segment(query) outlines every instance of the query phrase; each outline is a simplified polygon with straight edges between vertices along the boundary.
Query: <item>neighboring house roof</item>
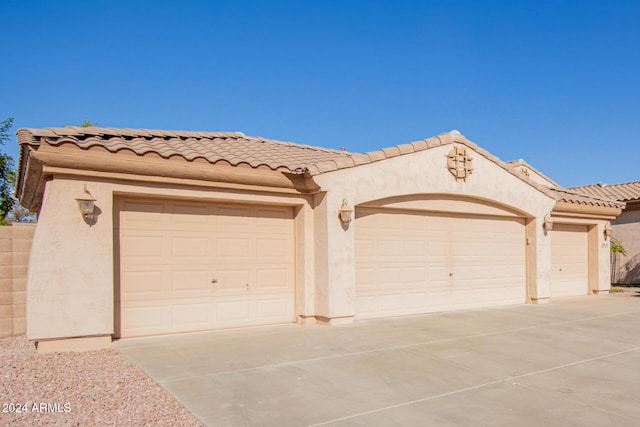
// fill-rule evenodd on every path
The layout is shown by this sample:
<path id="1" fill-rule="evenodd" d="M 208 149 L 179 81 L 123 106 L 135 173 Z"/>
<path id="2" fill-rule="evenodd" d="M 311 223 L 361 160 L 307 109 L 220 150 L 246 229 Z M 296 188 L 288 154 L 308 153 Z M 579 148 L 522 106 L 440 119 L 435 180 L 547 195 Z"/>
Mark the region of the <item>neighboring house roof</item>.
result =
<path id="1" fill-rule="evenodd" d="M 590 195 L 579 192 L 574 189 L 568 189 L 563 187 L 522 159 L 507 161 L 506 163 L 522 174 L 548 188 L 552 196 L 559 202 L 574 203 L 586 205 L 609 207 L 623 207 L 625 203 L 619 203 L 614 199 L 597 194 Z M 531 173 L 537 176 L 530 177 Z"/>
<path id="2" fill-rule="evenodd" d="M 558 201 L 576 204 L 618 208 L 625 205 L 614 201 L 575 193 L 560 187 L 555 188 L 540 184 L 514 168 L 514 162 L 506 163 L 473 143 L 457 131 L 446 132 L 434 137 L 364 153 L 357 153 L 248 136 L 238 132 L 200 132 L 67 126 L 62 128 L 22 128 L 17 131 L 18 142 L 22 147 L 18 164 L 18 183 L 22 182 L 25 147 L 29 146 L 36 150 L 43 141 L 50 146 L 74 145 L 79 148 L 88 150 L 94 147 L 100 147 L 114 153 L 126 150 L 141 156 L 152 154 L 165 158 L 178 156 L 190 161 L 201 158 L 212 164 L 223 162 L 233 165 L 247 164 L 254 168 L 266 166 L 273 170 L 286 170 L 311 176 L 376 162 L 395 157 L 455 143 L 465 145 L 511 174 Z"/>
<path id="3" fill-rule="evenodd" d="M 572 191 L 592 197 L 597 197 L 615 200 L 624 202 L 640 200 L 640 181 L 629 182 L 616 184 L 608 184 L 600 183 L 581 186 L 571 188 Z"/>

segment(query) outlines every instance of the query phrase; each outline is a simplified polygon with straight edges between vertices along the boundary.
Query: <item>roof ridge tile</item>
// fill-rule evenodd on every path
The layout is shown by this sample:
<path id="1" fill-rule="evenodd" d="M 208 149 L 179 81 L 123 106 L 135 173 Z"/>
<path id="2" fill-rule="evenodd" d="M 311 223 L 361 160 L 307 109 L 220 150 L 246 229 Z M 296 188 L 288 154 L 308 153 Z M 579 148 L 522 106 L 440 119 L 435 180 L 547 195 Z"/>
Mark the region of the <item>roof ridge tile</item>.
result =
<path id="1" fill-rule="evenodd" d="M 439 136 L 433 136 L 435 137 L 431 137 L 424 140 L 425 141 L 427 145 L 427 149 L 433 148 L 442 145 L 444 145 L 442 141 Z"/>
<path id="2" fill-rule="evenodd" d="M 422 140 L 418 141 L 415 141 L 410 143 L 413 147 L 414 151 L 422 151 L 428 148 L 426 140 Z"/>
<path id="3" fill-rule="evenodd" d="M 391 146 L 393 147 L 382 148 L 381 150 L 384 154 L 386 158 L 389 158 L 396 157 L 402 154 L 397 146 Z"/>
<path id="4" fill-rule="evenodd" d="M 396 146 L 401 154 L 409 154 L 415 152 L 415 150 L 414 146 L 410 143 L 404 143 L 406 144 L 401 144 Z"/>
<path id="5" fill-rule="evenodd" d="M 374 162 L 378 161 L 383 160 L 387 157 L 386 156 L 383 150 L 377 150 L 376 151 L 372 151 L 365 153 L 365 155 L 369 156 L 370 162 Z"/>

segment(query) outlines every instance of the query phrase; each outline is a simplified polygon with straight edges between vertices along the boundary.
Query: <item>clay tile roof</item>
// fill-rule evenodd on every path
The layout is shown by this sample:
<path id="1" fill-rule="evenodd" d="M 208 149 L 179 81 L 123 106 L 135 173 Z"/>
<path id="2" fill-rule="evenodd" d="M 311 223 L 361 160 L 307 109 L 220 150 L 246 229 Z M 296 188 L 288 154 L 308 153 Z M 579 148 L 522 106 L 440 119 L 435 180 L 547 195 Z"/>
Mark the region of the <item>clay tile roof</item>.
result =
<path id="1" fill-rule="evenodd" d="M 73 144 L 83 149 L 88 149 L 98 146 L 115 153 L 122 150 L 128 150 L 138 155 L 153 153 L 165 158 L 180 156 L 188 160 L 201 158 L 213 163 L 224 161 L 232 165 L 245 163 L 253 167 L 267 166 L 273 170 L 283 168 L 293 172 L 306 171 L 312 175 L 334 171 L 384 160 L 453 143 L 461 143 L 478 150 L 477 145 L 468 140 L 457 131 L 446 132 L 434 137 L 410 143 L 393 146 L 366 153 L 355 153 L 262 138 L 246 136 L 242 133 L 224 132 L 205 132 L 140 129 L 126 129 L 68 126 L 63 128 L 21 129 L 17 131 L 19 144 L 37 146 L 43 141 L 50 145 L 57 146 L 65 144 Z M 482 155 L 491 156 L 483 150 Z M 495 161 L 500 161 L 491 157 Z"/>
<path id="2" fill-rule="evenodd" d="M 581 186 L 569 188 L 574 192 L 588 196 L 597 197 L 615 200 L 623 202 L 640 200 L 640 181 L 629 182 L 616 184 L 608 184 L 600 183 Z"/>
<path id="3" fill-rule="evenodd" d="M 623 208 L 626 204 L 610 199 L 580 194 L 571 189 L 567 189 L 560 187 L 555 188 L 548 188 L 549 194 L 558 201 L 587 205 L 607 207 L 616 207 Z"/>
<path id="4" fill-rule="evenodd" d="M 411 144 L 402 144 L 397 146 L 401 154 L 407 154 L 411 153 L 415 151 L 414 148 Z"/>
<path id="5" fill-rule="evenodd" d="M 381 150 L 378 150 L 370 152 L 364 154 L 368 156 L 369 162 L 373 162 L 382 160 L 386 159 L 386 157 L 385 153 Z"/>
<path id="6" fill-rule="evenodd" d="M 338 160 L 341 167 L 354 166 L 349 152 L 267 139 L 259 137 L 250 137 L 238 132 L 216 132 L 170 131 L 152 129 L 123 129 L 67 126 L 63 128 L 21 129 L 17 132 L 19 144 L 38 146 L 43 141 L 50 145 L 57 146 L 65 144 L 73 144 L 83 149 L 88 149 L 98 146 L 114 153 L 123 150 L 128 150 L 138 155 L 155 153 L 165 158 L 179 156 L 189 160 L 201 158 L 213 163 L 225 161 L 233 165 L 245 163 L 253 167 L 267 166 L 274 170 L 284 168 L 293 172 L 317 163 Z M 336 166 L 332 170 L 338 169 L 337 163 L 333 162 Z"/>
<path id="7" fill-rule="evenodd" d="M 410 143 L 414 150 L 415 151 L 421 151 L 426 149 L 427 148 L 427 144 L 425 140 L 420 140 L 422 141 L 418 141 L 412 142 Z"/>
<path id="8" fill-rule="evenodd" d="M 640 198 L 640 181 L 603 187 L 588 186 L 571 189 L 566 189 L 559 186 L 549 188 L 536 183 L 513 170 L 513 164 L 507 164 L 467 139 L 457 131 L 446 132 L 430 138 L 361 154 L 263 138 L 247 136 L 238 132 L 205 132 L 144 129 L 126 129 L 68 126 L 63 128 L 19 129 L 17 133 L 19 145 L 39 146 L 43 142 L 53 146 L 72 144 L 84 149 L 100 147 L 114 153 L 125 149 L 139 155 L 153 153 L 165 158 L 179 156 L 190 161 L 201 158 L 211 163 L 224 162 L 232 165 L 247 164 L 253 167 L 266 166 L 274 170 L 283 169 L 293 172 L 304 172 L 314 175 L 386 160 L 387 159 L 454 143 L 463 144 L 534 187 L 559 201 L 600 206 L 617 207 L 625 206 L 620 201 Z M 22 170 L 23 158 L 21 149 L 18 170 Z M 608 191 L 616 188 L 615 197 Z"/>

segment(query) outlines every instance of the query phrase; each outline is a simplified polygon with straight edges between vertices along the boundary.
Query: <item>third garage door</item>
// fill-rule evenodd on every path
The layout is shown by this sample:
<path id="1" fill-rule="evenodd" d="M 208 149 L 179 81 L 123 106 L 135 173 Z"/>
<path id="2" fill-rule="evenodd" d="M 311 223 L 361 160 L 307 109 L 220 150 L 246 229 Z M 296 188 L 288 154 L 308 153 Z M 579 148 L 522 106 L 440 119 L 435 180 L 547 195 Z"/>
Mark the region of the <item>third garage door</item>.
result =
<path id="1" fill-rule="evenodd" d="M 552 255 L 551 274 L 551 297 L 588 295 L 588 227 L 583 225 L 555 224 L 551 234 L 551 251 Z"/>
<path id="2" fill-rule="evenodd" d="M 356 218 L 356 315 L 360 318 L 367 318 L 414 314 L 463 308 L 525 303 L 526 298 L 526 255 L 524 218 L 488 217 L 363 208 L 358 208 Z"/>

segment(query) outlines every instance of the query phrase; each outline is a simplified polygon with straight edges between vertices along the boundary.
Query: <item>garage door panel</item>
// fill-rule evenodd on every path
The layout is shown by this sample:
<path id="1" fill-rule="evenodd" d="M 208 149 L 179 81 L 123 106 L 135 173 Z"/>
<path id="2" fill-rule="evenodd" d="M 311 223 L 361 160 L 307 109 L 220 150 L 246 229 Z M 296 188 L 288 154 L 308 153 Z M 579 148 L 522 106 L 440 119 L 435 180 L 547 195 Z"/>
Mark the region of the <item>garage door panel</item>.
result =
<path id="1" fill-rule="evenodd" d="M 447 293 L 447 294 L 451 292 L 450 280 L 447 273 L 447 279 L 442 278 L 444 276 L 435 276 L 431 274 L 426 277 L 426 285 L 423 286 L 427 289 L 429 294 L 438 293 Z"/>
<path id="2" fill-rule="evenodd" d="M 216 222 L 221 225 L 232 227 L 247 227 L 254 219 L 255 214 L 248 207 L 230 206 L 219 206 L 213 213 L 216 218 Z"/>
<path id="3" fill-rule="evenodd" d="M 197 203 L 174 202 L 165 204 L 168 206 L 167 211 L 172 213 L 170 218 L 171 222 L 184 224 L 185 223 L 193 223 L 202 224 L 208 222 L 211 208 L 210 206 Z"/>
<path id="4" fill-rule="evenodd" d="M 191 258 L 196 257 L 201 257 L 206 258 L 209 254 L 209 243 L 207 238 L 191 236 L 192 237 L 174 237 L 170 239 L 171 255 L 174 257 L 187 257 Z"/>
<path id="5" fill-rule="evenodd" d="M 288 278 L 292 276 L 291 271 L 284 269 L 257 269 L 256 281 L 255 284 L 258 290 L 284 290 L 289 289 L 291 285 Z"/>
<path id="6" fill-rule="evenodd" d="M 124 200 L 119 203 L 119 236 L 121 261 L 120 281 L 121 336 L 137 336 L 289 322 L 294 321 L 294 242 L 293 209 L 284 207 L 269 207 L 165 201 L 131 202 Z M 128 206 L 133 212 L 125 211 Z"/>
<path id="7" fill-rule="evenodd" d="M 363 266 L 356 269 L 355 273 L 358 285 L 360 289 L 366 289 L 370 285 L 375 285 L 377 282 L 377 274 L 375 269 L 371 267 Z"/>
<path id="8" fill-rule="evenodd" d="M 507 286 L 511 283 L 505 283 L 504 286 L 496 287 L 496 291 L 497 291 L 503 294 L 506 300 L 512 301 L 516 304 L 521 302 L 522 294 L 520 290 L 515 288 L 511 286 Z"/>
<path id="9" fill-rule="evenodd" d="M 467 307 L 475 305 L 484 305 L 486 302 L 486 292 L 482 289 L 477 289 L 473 286 L 460 286 L 453 294 L 453 307 L 457 308 L 460 307 Z"/>
<path id="10" fill-rule="evenodd" d="M 397 240 L 383 240 L 378 243 L 378 256 L 394 258 L 399 258 L 398 254 L 402 252 L 403 242 L 402 240 Z"/>
<path id="11" fill-rule="evenodd" d="M 214 284 L 215 289 L 223 290 L 228 289 L 226 290 L 240 289 L 244 290 L 247 284 L 252 283 L 252 271 L 245 266 L 240 266 L 234 269 L 231 265 L 229 268 L 217 269 L 215 278 L 218 282 Z"/>
<path id="12" fill-rule="evenodd" d="M 412 311 L 419 310 L 426 304 L 427 300 L 426 301 L 427 296 L 425 292 L 412 293 L 408 293 L 405 297 L 404 306 L 408 309 Z"/>
<path id="13" fill-rule="evenodd" d="M 174 294 L 189 295 L 209 296 L 211 292 L 211 273 L 206 270 L 189 270 L 185 271 L 171 271 L 171 278 L 172 290 Z"/>
<path id="14" fill-rule="evenodd" d="M 422 285 L 425 281 L 426 276 L 427 278 L 427 271 L 426 267 L 421 266 L 417 267 L 412 266 L 404 269 L 404 277 L 406 278 L 406 282 L 410 284 L 417 284 Z"/>
<path id="15" fill-rule="evenodd" d="M 356 312 L 359 316 L 364 316 L 376 313 L 377 309 L 376 310 L 378 297 L 373 295 L 367 296 L 363 294 L 363 295 L 356 298 L 355 306 Z"/>
<path id="16" fill-rule="evenodd" d="M 355 246 L 355 250 L 358 255 L 363 262 L 369 261 L 368 260 L 373 257 L 377 254 L 377 243 L 374 239 L 370 238 L 364 238 L 356 239 Z"/>
<path id="17" fill-rule="evenodd" d="M 524 303 L 526 296 L 525 230 L 523 218 L 462 217 L 427 213 L 356 208 L 356 284 L 357 316 L 361 318 L 420 313 L 442 310 L 503 304 Z"/>
<path id="18" fill-rule="evenodd" d="M 379 298 L 379 302 L 380 306 L 379 310 L 387 312 L 396 312 L 404 309 L 405 305 L 405 295 L 397 294 L 381 294 Z"/>
<path id="19" fill-rule="evenodd" d="M 286 224 L 281 220 L 290 218 L 288 212 L 283 212 L 282 209 L 276 209 L 258 208 L 255 213 L 256 217 L 256 226 L 266 232 L 277 233 L 288 232 Z"/>
<path id="20" fill-rule="evenodd" d="M 440 311 L 444 310 L 451 309 L 452 303 L 452 295 L 448 290 L 444 291 L 430 290 L 426 296 L 426 301 L 425 299 L 424 304 L 419 311 L 414 311 L 417 313 L 424 312 L 424 306 L 432 307 L 432 311 Z"/>
<path id="21" fill-rule="evenodd" d="M 121 310 L 121 320 L 123 324 L 131 325 L 131 332 L 134 334 L 139 331 L 154 331 L 159 334 L 164 329 L 166 324 L 165 318 L 167 318 L 166 307 L 162 304 L 144 304 L 132 306 L 123 303 Z"/>
<path id="22" fill-rule="evenodd" d="M 404 270 L 400 268 L 387 267 L 387 268 L 382 267 L 377 269 L 377 275 L 378 279 L 377 281 L 380 287 L 389 286 L 393 286 L 394 282 L 395 284 L 403 274 Z"/>
<path id="23" fill-rule="evenodd" d="M 210 305 L 206 303 L 189 303 L 187 304 L 174 304 L 171 306 L 172 324 L 172 330 L 193 330 L 206 328 L 210 321 Z"/>
<path id="24" fill-rule="evenodd" d="M 249 322 L 251 318 L 251 314 L 254 310 L 252 309 L 253 301 L 249 300 L 228 300 L 230 301 L 220 300 L 217 305 L 217 321 L 222 325 L 235 324 L 239 322 Z"/>
<path id="25" fill-rule="evenodd" d="M 280 322 L 282 321 L 282 314 L 286 309 L 292 302 L 290 298 L 286 296 L 282 296 L 284 297 L 278 298 L 262 299 L 257 302 L 258 310 L 258 314 L 259 318 L 265 321 Z"/>
<path id="26" fill-rule="evenodd" d="M 161 260 L 164 255 L 165 240 L 162 236 L 154 235 L 130 235 L 125 238 L 121 239 L 121 255 L 129 260 L 137 257 L 146 259 L 153 258 Z"/>
<path id="27" fill-rule="evenodd" d="M 161 214 L 164 209 L 164 203 L 160 202 L 138 201 L 126 201 L 121 204 L 121 226 L 124 224 L 133 229 L 148 228 L 157 228 L 158 224 L 164 223 L 166 218 Z"/>
<path id="28" fill-rule="evenodd" d="M 254 246 L 249 238 L 228 238 L 221 237 L 217 239 L 216 257 L 220 259 L 231 258 L 249 258 L 254 256 L 255 252 L 253 249 Z"/>
<path id="29" fill-rule="evenodd" d="M 162 296 L 165 291 L 163 284 L 163 276 L 162 272 L 156 271 L 127 271 L 121 275 L 121 281 L 129 283 L 135 283 L 136 285 L 134 289 L 129 290 L 127 294 L 130 299 L 134 299 L 157 298 Z"/>
<path id="30" fill-rule="evenodd" d="M 288 256 L 291 250 L 289 241 L 278 236 L 268 236 L 256 239 L 256 256 L 262 259 L 271 258 L 278 258 Z"/>
<path id="31" fill-rule="evenodd" d="M 422 241 L 406 240 L 404 243 L 405 246 L 404 251 L 406 256 L 410 258 L 422 258 L 427 251 L 427 246 L 426 242 Z"/>

